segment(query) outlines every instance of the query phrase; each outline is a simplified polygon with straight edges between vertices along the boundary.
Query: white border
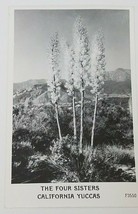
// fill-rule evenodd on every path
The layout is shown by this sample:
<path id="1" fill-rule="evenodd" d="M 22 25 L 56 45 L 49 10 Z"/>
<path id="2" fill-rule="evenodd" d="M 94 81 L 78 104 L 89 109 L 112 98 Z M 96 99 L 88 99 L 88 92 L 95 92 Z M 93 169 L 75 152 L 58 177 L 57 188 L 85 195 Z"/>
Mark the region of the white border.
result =
<path id="1" fill-rule="evenodd" d="M 135 49 L 134 26 L 134 7 L 113 6 L 115 7 L 105 6 L 101 7 L 93 6 L 76 6 L 72 5 L 66 6 L 45 6 L 41 7 L 37 6 L 25 6 L 21 7 L 17 6 L 10 8 L 10 15 L 9 19 L 10 23 L 9 42 L 9 57 L 8 80 L 8 91 L 7 114 L 7 151 L 6 158 L 7 156 L 6 178 L 5 193 L 6 191 L 5 203 L 6 207 L 138 207 L 138 199 L 133 199 L 129 200 L 124 197 L 124 193 L 137 193 L 138 198 L 138 183 L 124 183 L 120 182 L 114 183 L 111 182 L 107 183 L 97 183 L 93 182 L 92 185 L 99 185 L 100 189 L 101 199 L 99 200 L 65 200 L 38 200 L 36 197 L 40 190 L 40 184 L 11 184 L 11 157 L 12 149 L 11 145 L 12 139 L 12 104 L 13 100 L 12 96 L 13 80 L 13 74 L 10 69 L 13 68 L 13 54 L 14 34 L 13 30 L 14 22 L 14 10 L 24 10 L 22 9 L 30 10 L 35 9 L 33 10 L 43 9 L 41 10 L 66 9 L 94 9 L 123 10 L 130 10 L 130 27 L 131 25 L 130 34 L 130 39 L 131 47 L 130 45 L 131 53 L 131 72 L 132 88 L 133 112 L 134 132 L 135 144 L 134 142 L 136 163 L 137 165 L 138 155 L 138 146 L 136 143 L 138 140 L 138 134 L 136 129 L 138 122 L 138 116 L 136 108 L 138 99 L 137 100 L 136 80 L 137 78 L 135 66 Z M 136 176 L 138 179 L 138 166 L 136 165 Z M 78 185 L 76 184 L 70 183 L 67 185 Z M 45 185 L 49 186 L 52 184 L 47 184 Z M 57 185 L 56 183 L 52 186 Z M 64 186 L 65 184 L 61 184 Z M 84 185 L 84 183 L 81 184 Z M 90 185 L 90 183 L 87 184 Z"/>

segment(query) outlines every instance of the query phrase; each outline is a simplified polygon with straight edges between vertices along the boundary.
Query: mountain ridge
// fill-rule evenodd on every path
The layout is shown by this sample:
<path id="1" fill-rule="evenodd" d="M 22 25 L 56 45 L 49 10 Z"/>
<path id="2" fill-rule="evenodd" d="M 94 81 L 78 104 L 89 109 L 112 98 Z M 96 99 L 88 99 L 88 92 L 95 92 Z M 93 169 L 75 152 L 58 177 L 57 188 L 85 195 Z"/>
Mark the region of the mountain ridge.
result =
<path id="1" fill-rule="evenodd" d="M 49 95 L 47 80 L 43 79 L 37 79 L 39 80 L 34 79 L 36 80 L 30 80 L 19 83 L 15 83 L 14 85 L 13 96 L 13 103 L 16 104 L 23 103 L 27 106 L 31 101 L 34 105 L 38 105 L 42 103 L 50 103 L 50 93 Z M 105 82 L 103 87 L 104 89 L 104 93 L 112 97 L 113 96 L 130 96 L 131 92 L 131 91 L 130 70 L 128 69 L 126 70 L 121 68 L 117 68 L 113 73 L 111 72 L 106 72 L 106 77 Z M 60 100 L 61 104 L 70 102 L 70 98 L 67 92 L 66 83 L 67 82 L 65 79 L 61 79 L 60 92 Z M 85 97 L 86 100 L 90 100 L 92 97 L 91 91 L 91 87 L 89 85 L 86 90 Z M 80 94 L 78 90 L 76 88 L 76 101 L 80 101 Z"/>
<path id="2" fill-rule="evenodd" d="M 105 74 L 105 81 L 109 81 L 110 80 L 118 82 L 122 82 L 128 80 L 132 79 L 131 78 L 131 70 L 129 69 L 117 68 L 116 70 L 112 71 L 106 71 Z M 13 91 L 15 92 L 17 90 L 21 90 L 32 87 L 33 86 L 37 84 L 42 84 L 47 83 L 47 80 L 45 79 L 28 79 L 30 80 L 25 80 L 27 81 L 13 83 Z M 67 80 L 62 79 L 64 80 L 62 82 Z"/>

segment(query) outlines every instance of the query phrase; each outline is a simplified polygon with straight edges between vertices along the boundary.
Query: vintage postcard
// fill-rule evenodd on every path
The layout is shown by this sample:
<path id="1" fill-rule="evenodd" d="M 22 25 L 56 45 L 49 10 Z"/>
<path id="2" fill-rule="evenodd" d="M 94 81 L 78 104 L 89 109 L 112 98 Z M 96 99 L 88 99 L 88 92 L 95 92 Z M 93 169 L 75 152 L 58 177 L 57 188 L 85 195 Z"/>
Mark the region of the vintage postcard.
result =
<path id="1" fill-rule="evenodd" d="M 133 8 L 86 8 L 49 8 L 43 7 L 35 8 L 11 8 L 9 14 L 10 29 L 9 38 L 9 57 L 7 131 L 7 153 L 6 188 L 5 202 L 7 207 L 134 207 L 138 206 L 137 159 L 138 152 L 136 127 L 138 123 L 136 113 L 136 102 L 137 98 L 135 72 L 135 50 Z"/>

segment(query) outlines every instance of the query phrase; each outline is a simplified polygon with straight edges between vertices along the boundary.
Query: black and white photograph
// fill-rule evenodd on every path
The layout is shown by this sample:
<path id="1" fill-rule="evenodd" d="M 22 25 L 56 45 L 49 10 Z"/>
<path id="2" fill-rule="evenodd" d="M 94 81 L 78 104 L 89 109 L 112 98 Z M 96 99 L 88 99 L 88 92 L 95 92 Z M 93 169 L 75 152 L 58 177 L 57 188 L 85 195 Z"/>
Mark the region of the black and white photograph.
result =
<path id="1" fill-rule="evenodd" d="M 132 77 L 132 72 L 130 50 L 130 11 L 126 9 L 18 9 L 14 11 L 14 47 L 13 70 L 13 95 L 12 118 L 12 139 L 11 184 L 62 183 L 107 182 L 136 182 L 135 157 L 134 135 L 133 128 Z"/>

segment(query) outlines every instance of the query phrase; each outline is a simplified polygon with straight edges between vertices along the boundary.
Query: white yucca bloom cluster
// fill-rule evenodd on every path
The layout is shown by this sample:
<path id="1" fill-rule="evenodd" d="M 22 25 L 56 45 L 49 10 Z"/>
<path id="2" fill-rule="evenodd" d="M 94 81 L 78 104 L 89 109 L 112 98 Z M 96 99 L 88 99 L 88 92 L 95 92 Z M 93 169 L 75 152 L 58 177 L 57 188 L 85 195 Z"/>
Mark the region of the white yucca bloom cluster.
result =
<path id="1" fill-rule="evenodd" d="M 90 79 L 92 86 L 92 90 L 90 91 L 94 94 L 97 93 L 97 95 L 100 95 L 103 91 L 104 78 L 105 72 L 105 54 L 104 41 L 104 37 L 102 31 L 100 30 L 95 36 L 93 40 L 92 47 L 91 61 L 92 65 L 91 79 Z"/>
<path id="2" fill-rule="evenodd" d="M 75 53 L 72 47 L 68 45 L 66 46 L 65 61 L 65 67 L 67 71 L 68 75 L 68 82 L 66 84 L 67 91 L 70 96 L 72 96 L 74 92 L 74 87 L 75 81 L 74 83 L 75 77 Z"/>
<path id="3" fill-rule="evenodd" d="M 75 55 L 75 60 L 76 68 L 75 66 L 76 71 L 76 75 L 77 73 L 75 80 L 76 78 L 77 84 L 76 84 L 79 88 L 82 78 L 83 80 L 84 89 L 88 84 L 89 73 L 90 67 L 90 49 L 89 44 L 88 33 L 86 28 L 82 22 L 81 17 L 78 17 L 78 18 L 75 23 L 74 37 Z"/>
<path id="4" fill-rule="evenodd" d="M 54 105 L 58 100 L 60 97 L 60 81 L 49 81 L 48 85 L 49 84 L 48 92 L 49 91 L 51 95 L 51 100 Z"/>
<path id="5" fill-rule="evenodd" d="M 59 67 L 60 61 L 60 46 L 58 33 L 54 33 L 56 34 L 51 38 L 49 52 L 49 57 L 50 69 L 50 73 L 49 78 L 50 76 L 49 85 L 49 91 L 51 94 L 51 99 L 52 103 L 56 103 L 60 96 L 60 65 Z"/>

